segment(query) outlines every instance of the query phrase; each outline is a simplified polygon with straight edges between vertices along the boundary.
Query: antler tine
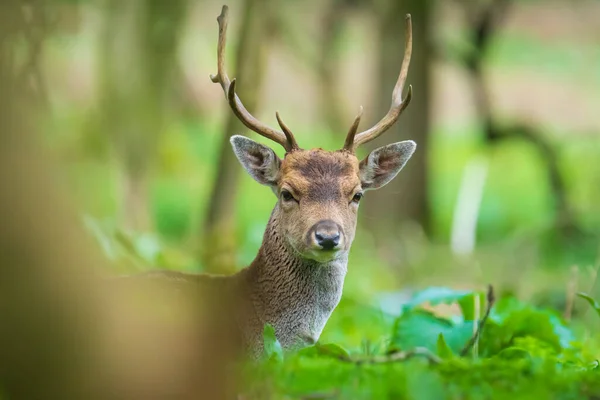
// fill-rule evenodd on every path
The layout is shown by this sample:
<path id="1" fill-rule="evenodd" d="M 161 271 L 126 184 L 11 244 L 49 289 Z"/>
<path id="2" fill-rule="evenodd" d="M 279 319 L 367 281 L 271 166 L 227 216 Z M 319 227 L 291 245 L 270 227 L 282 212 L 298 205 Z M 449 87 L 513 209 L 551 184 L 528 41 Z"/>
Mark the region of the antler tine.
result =
<path id="1" fill-rule="evenodd" d="M 290 146 L 290 149 L 288 151 L 296 150 L 300 148 L 299 147 L 292 132 L 291 131 L 287 126 L 281 119 L 278 111 L 276 111 L 276 118 L 287 140 L 287 142 Z"/>
<path id="2" fill-rule="evenodd" d="M 261 122 L 249 113 L 235 92 L 235 79 L 230 81 L 225 69 L 225 63 L 224 59 L 225 55 L 226 39 L 228 20 L 228 6 L 224 5 L 220 14 L 217 19 L 219 27 L 219 32 L 217 54 L 218 59 L 216 64 L 218 69 L 217 74 L 211 74 L 210 78 L 213 83 L 219 83 L 223 90 L 230 106 L 237 118 L 247 127 L 260 135 L 273 141 L 283 146 L 287 152 L 298 148 L 295 139 L 289 130 L 285 133 L 272 128 Z"/>
<path id="3" fill-rule="evenodd" d="M 348 132 L 344 145 L 343 150 L 353 151 L 354 149 L 354 142 L 356 134 L 363 112 L 363 108 L 364 107 L 360 106 L 359 112 L 355 118 L 355 119 L 351 127 Z"/>
<path id="4" fill-rule="evenodd" d="M 412 23 L 410 13 L 405 16 L 406 22 L 406 35 L 405 50 L 402 64 L 399 76 L 393 91 L 391 105 L 388 112 L 376 125 L 369 129 L 355 135 L 354 142 L 349 149 L 352 150 L 360 145 L 373 140 L 389 129 L 398 119 L 401 114 L 408 105 L 412 97 L 412 87 L 409 85 L 406 97 L 402 100 L 402 94 L 407 76 L 412 54 Z M 347 144 L 343 147 L 346 148 Z"/>

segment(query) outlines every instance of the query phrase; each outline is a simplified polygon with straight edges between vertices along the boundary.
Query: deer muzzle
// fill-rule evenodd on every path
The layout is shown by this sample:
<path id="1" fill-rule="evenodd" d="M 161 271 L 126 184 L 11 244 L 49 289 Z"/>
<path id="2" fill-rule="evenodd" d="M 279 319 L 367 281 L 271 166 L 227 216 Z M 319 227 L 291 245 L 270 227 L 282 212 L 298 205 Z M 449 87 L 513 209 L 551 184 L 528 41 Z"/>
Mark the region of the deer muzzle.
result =
<path id="1" fill-rule="evenodd" d="M 313 225 L 314 226 L 310 229 L 308 237 L 309 246 L 313 251 L 324 252 L 336 252 L 343 246 L 343 240 L 342 229 L 338 224 L 331 220 L 322 220 Z"/>

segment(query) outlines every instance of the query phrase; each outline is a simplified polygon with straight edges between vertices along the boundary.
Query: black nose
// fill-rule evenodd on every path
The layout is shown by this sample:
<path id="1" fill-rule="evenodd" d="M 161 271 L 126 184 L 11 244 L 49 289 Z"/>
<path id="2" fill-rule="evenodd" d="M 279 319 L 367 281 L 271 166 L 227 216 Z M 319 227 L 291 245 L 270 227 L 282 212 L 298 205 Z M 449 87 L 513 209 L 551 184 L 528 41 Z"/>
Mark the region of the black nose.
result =
<path id="1" fill-rule="evenodd" d="M 332 221 L 323 221 L 318 223 L 315 227 L 314 235 L 317 244 L 324 250 L 331 250 L 338 246 L 340 242 L 340 230 L 337 224 Z"/>

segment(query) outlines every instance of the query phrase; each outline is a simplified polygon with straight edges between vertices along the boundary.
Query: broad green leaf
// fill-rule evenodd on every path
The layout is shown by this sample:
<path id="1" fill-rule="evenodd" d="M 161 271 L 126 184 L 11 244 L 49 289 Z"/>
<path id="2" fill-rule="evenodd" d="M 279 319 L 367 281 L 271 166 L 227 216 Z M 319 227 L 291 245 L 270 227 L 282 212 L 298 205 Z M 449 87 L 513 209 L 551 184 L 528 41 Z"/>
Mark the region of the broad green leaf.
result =
<path id="1" fill-rule="evenodd" d="M 274 327 L 269 324 L 265 324 L 263 332 L 263 339 L 264 351 L 265 357 L 269 360 L 283 361 L 283 351 L 281 345 L 276 336 Z"/>
<path id="2" fill-rule="evenodd" d="M 411 309 L 428 302 L 433 305 L 452 303 L 457 302 L 466 296 L 472 295 L 473 292 L 469 291 L 456 290 L 444 287 L 429 287 L 415 293 L 411 300 L 404 305 L 404 309 Z"/>
<path id="3" fill-rule="evenodd" d="M 408 311 L 404 313 L 396 320 L 392 336 L 391 349 L 405 350 L 420 346 L 425 347 L 434 352 L 437 350 L 438 335 L 442 334 L 448 347 L 455 352 L 459 352 L 472 335 L 473 326 L 472 322 L 458 323 L 454 323 L 446 319 L 440 318 L 428 311 L 416 309 L 412 311 Z"/>
<path id="4" fill-rule="evenodd" d="M 430 287 L 416 293 L 410 301 L 403 306 L 403 310 L 411 310 L 425 303 L 429 303 L 434 306 L 440 304 L 448 304 L 457 303 L 460 307 L 465 321 L 473 321 L 475 317 L 474 313 L 476 297 L 480 302 L 480 309 L 482 314 L 485 308 L 485 294 L 482 292 L 477 292 L 460 290 L 456 290 L 444 287 Z"/>
<path id="5" fill-rule="evenodd" d="M 488 355 L 494 355 L 510 345 L 517 338 L 534 338 L 550 345 L 557 352 L 570 347 L 575 338 L 572 331 L 566 326 L 560 317 L 549 310 L 542 310 L 511 297 L 499 300 L 496 307 L 492 310 L 487 326 L 483 333 L 482 346 Z"/>
<path id="6" fill-rule="evenodd" d="M 580 292 L 576 295 L 585 300 L 586 300 L 595 311 L 600 317 L 600 305 L 597 301 L 587 294 L 582 292 Z"/>
<path id="7" fill-rule="evenodd" d="M 454 354 L 452 350 L 451 350 L 446 342 L 442 333 L 441 332 L 438 336 L 437 345 L 437 355 L 442 358 L 444 359 L 448 359 L 454 357 Z"/>

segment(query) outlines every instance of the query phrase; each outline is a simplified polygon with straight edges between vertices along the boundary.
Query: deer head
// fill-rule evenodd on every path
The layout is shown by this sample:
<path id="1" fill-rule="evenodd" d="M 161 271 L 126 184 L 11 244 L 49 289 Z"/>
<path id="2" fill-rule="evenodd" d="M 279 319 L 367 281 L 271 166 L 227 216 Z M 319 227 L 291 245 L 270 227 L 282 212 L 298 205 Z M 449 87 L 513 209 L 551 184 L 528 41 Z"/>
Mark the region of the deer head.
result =
<path id="1" fill-rule="evenodd" d="M 230 139 L 236 156 L 248 173 L 258 182 L 270 188 L 278 198 L 272 218 L 278 225 L 286 246 L 292 249 L 303 258 L 324 262 L 346 255 L 354 238 L 359 204 L 365 191 L 381 188 L 393 179 L 404 166 L 416 149 L 414 141 L 402 141 L 375 149 L 366 158 L 359 160 L 355 153 L 357 147 L 378 137 L 394 124 L 411 100 L 412 90 L 410 85 L 404 100 L 402 94 L 408 71 L 412 49 L 412 29 L 410 15 L 406 16 L 406 38 L 405 53 L 398 80 L 393 91 L 391 107 L 386 115 L 374 126 L 362 132 L 358 132 L 362 111 L 362 107 L 348 132 L 342 149 L 335 151 L 327 151 L 320 149 L 305 150 L 300 148 L 292 132 L 284 123 L 277 112 L 276 117 L 281 130 L 274 129 L 260 122 L 247 111 L 235 91 L 235 80 L 230 80 L 225 70 L 224 56 L 228 18 L 228 9 L 225 5 L 217 19 L 219 24 L 218 55 L 218 73 L 210 76 L 212 81 L 220 84 L 232 110 L 244 125 L 258 134 L 283 146 L 286 152 L 284 158 L 280 159 L 271 148 L 243 136 L 236 135 Z"/>

